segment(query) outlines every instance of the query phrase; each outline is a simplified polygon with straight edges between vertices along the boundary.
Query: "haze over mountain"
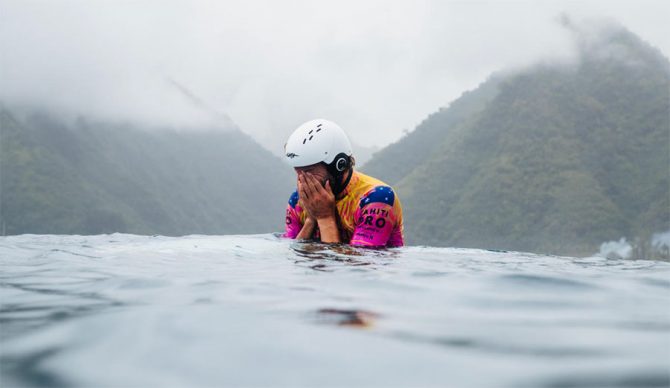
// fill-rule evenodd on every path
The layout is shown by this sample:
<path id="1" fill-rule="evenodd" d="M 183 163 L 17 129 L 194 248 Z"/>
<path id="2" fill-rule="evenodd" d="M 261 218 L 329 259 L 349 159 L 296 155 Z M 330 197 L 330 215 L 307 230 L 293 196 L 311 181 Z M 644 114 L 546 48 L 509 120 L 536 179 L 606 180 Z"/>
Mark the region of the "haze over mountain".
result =
<path id="1" fill-rule="evenodd" d="M 631 240 L 670 229 L 669 147 L 670 141 L 670 65 L 661 53 L 624 28 L 600 23 L 576 25 L 564 18 L 578 55 L 552 59 L 528 68 L 495 72 L 478 87 L 427 117 L 414 131 L 365 160 L 372 147 L 361 147 L 356 138 L 391 140 L 392 135 L 383 131 L 392 115 L 373 125 L 366 125 L 377 114 L 353 115 L 341 124 L 352 134 L 359 168 L 396 186 L 405 209 L 407 242 L 413 243 L 577 254 L 592 254 L 601 242 L 625 237 Z M 209 91 L 203 100 L 183 84 L 159 71 L 151 74 L 161 86 L 143 97 L 139 73 L 124 82 L 120 75 L 83 77 L 101 82 L 82 83 L 78 76 L 82 66 L 60 66 L 72 70 L 67 80 L 49 67 L 29 56 L 34 46 L 21 45 L 7 62 L 11 70 L 1 76 L 7 104 L 0 109 L 2 129 L 0 225 L 4 233 L 99 233 L 119 231 L 147 234 L 228 233 L 255 233 L 281 229 L 282 212 L 295 177 L 276 155 L 281 147 L 268 152 L 240 131 L 254 132 L 253 128 L 238 128 Z M 259 114 L 254 120 L 268 121 L 265 136 L 254 137 L 266 147 L 284 139 L 297 123 L 293 108 Z M 312 88 L 309 78 L 303 85 L 290 82 L 281 95 L 285 104 L 307 89 L 317 94 L 302 97 L 328 110 L 310 109 L 299 111 L 301 120 L 312 118 L 303 112 L 338 113 L 343 100 L 325 102 L 319 98 L 329 87 Z M 109 117 L 131 115 L 135 109 L 138 117 L 158 117 L 176 125 L 150 125 L 151 120 L 119 122 Z M 83 93 L 104 115 L 76 98 L 62 98 L 75 89 L 69 82 L 96 90 Z M 48 104 L 57 114 L 37 108 L 39 99 L 66 101 L 67 109 Z M 448 70 L 433 68 L 421 80 L 440 79 Z M 395 113 L 403 109 L 382 99 L 374 104 Z M 412 99 L 412 93 L 389 93 L 394 101 Z M 219 76 L 217 72 L 194 84 L 197 90 Z M 29 66 L 47 73 L 39 78 L 21 70 Z M 206 125 L 213 118 L 227 122 L 223 129 Z M 291 112 L 291 119 L 274 120 L 272 113 Z M 69 54 L 95 57 L 73 45 Z M 59 117 L 63 112 L 80 114 L 78 121 Z M 134 93 L 124 94 L 114 88 L 118 85 L 130 86 Z M 446 102 L 454 93 L 439 88 Z M 397 78 L 402 80 L 407 73 L 396 69 Z M 354 125 L 354 117 L 371 116 Z M 20 30 L 26 26 L 16 20 L 12 24 Z M 407 81 L 413 87 L 426 82 Z M 224 81 L 217 90 L 226 90 Z"/>
<path id="2" fill-rule="evenodd" d="M 565 24 L 573 33 L 580 55 L 575 63 L 552 64 L 546 63 L 516 72 L 495 74 L 478 87 L 427 118 L 411 133 L 378 153 L 364 167 L 365 171 L 395 185 L 404 204 L 407 240 L 413 244 L 505 249 L 580 255 L 597 252 L 600 243 L 622 237 L 648 239 L 652 233 L 670 230 L 670 63 L 661 53 L 621 26 L 608 24 L 596 30 L 573 25 L 566 19 Z"/>
<path id="3" fill-rule="evenodd" d="M 1 142 L 0 163 L 1 190 L 0 195 L 0 226 L 4 234 L 39 233 L 70 234 L 92 234 L 118 232 L 173 235 L 202 233 L 207 234 L 255 233 L 279 231 L 283 228 L 283 207 L 292 190 L 293 172 L 283 162 L 236 129 L 206 128 L 186 131 L 166 130 L 156 131 L 130 124 L 111 123 L 82 118 L 71 122 L 51 113 L 35 108 L 11 111 L 2 105 L 0 109 Z"/>
<path id="4" fill-rule="evenodd" d="M 321 116 L 341 124 L 356 145 L 383 147 L 399 139 L 405 129 L 411 130 L 431 112 L 453 100 L 498 69 L 526 65 L 541 58 L 570 58 L 573 50 L 570 40 L 554 19 L 563 11 L 579 19 L 610 19 L 619 21 L 669 54 L 670 50 L 670 2 L 663 0 L 566 0 L 470 1 L 418 0 L 407 1 L 347 0 L 332 2 L 255 0 L 251 1 L 182 0 L 166 1 L 75 1 L 0 0 L 0 45 L 3 54 L 0 75 L 0 101 L 29 103 L 98 119 L 183 128 L 200 122 L 202 115 L 185 104 L 164 79 L 170 77 L 187 86 L 210 105 L 229 114 L 244 132 L 273 153 L 279 153 L 290 132 L 304 121 Z"/>

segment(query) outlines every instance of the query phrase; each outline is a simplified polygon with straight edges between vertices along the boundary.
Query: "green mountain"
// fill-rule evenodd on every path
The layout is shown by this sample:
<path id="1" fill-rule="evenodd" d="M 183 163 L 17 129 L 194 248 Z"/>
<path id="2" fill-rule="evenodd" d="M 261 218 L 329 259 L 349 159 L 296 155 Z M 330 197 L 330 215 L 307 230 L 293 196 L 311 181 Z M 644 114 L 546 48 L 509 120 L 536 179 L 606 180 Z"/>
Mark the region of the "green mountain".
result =
<path id="1" fill-rule="evenodd" d="M 87 234 L 118 232 L 173 235 L 192 234 L 257 233 L 281 230 L 285 203 L 291 191 L 294 180 L 291 169 L 238 130 L 166 131 L 151 131 L 131 125 L 113 124 L 80 119 L 71 124 L 39 109 L 19 114 L 6 108 L 0 108 L 0 226 L 6 234 L 36 233 Z"/>
<path id="2" fill-rule="evenodd" d="M 670 65 L 665 56 L 622 27 L 609 27 L 594 37 L 576 33 L 576 43 L 580 51 L 579 61 L 573 64 L 544 64 L 510 74 L 492 77 L 480 86 L 429 117 L 410 134 L 375 155 L 363 170 L 396 186 L 404 206 L 407 240 L 414 244 L 504 249 L 578 255 L 595 253 L 602 242 L 623 237 L 648 239 L 651 233 L 670 230 Z"/>

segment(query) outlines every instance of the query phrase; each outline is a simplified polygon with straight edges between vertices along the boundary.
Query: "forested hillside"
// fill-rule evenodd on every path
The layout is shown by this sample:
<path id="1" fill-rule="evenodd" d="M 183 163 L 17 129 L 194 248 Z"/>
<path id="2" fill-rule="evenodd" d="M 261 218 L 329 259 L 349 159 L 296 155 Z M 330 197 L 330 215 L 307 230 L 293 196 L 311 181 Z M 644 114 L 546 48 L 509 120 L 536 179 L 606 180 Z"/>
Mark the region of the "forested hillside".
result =
<path id="1" fill-rule="evenodd" d="M 283 210 L 294 180 L 291 169 L 238 130 L 203 130 L 195 131 L 147 130 L 131 125 L 113 124 L 82 119 L 72 123 L 40 110 L 34 110 L 17 114 L 4 107 L 0 111 L 1 128 L 0 177 L 0 224 L 5 234 L 35 233 L 88 234 L 119 232 L 174 235 L 198 233 L 216 234 L 233 233 L 257 233 L 282 230 L 283 226 Z"/>
<path id="2" fill-rule="evenodd" d="M 670 230 L 670 65 L 664 56 L 624 28 L 611 26 L 595 37 L 575 34 L 580 56 L 574 64 L 544 64 L 503 76 L 494 77 L 450 105 L 427 118 L 417 129 L 395 144 L 377 153 L 365 167 L 365 171 L 396 186 L 405 209 L 406 234 L 410 243 L 436 245 L 520 250 L 574 255 L 596 253 L 601 242 L 622 237 L 648 239 L 652 233 Z"/>

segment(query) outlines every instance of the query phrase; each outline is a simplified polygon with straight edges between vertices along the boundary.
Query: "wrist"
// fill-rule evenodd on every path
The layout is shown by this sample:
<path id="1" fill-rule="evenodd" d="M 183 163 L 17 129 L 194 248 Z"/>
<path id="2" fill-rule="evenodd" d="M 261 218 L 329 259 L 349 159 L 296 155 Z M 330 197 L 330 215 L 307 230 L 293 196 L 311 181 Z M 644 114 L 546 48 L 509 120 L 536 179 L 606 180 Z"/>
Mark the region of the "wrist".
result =
<path id="1" fill-rule="evenodd" d="M 325 213 L 316 217 L 316 221 L 319 222 L 327 221 L 332 220 L 336 220 L 336 216 L 334 210 L 333 212 L 327 213 Z"/>
<path id="2" fill-rule="evenodd" d="M 319 229 L 320 233 L 320 238 L 323 243 L 340 243 L 340 236 L 338 227 L 337 218 L 333 215 L 334 216 L 324 217 L 317 219 Z"/>

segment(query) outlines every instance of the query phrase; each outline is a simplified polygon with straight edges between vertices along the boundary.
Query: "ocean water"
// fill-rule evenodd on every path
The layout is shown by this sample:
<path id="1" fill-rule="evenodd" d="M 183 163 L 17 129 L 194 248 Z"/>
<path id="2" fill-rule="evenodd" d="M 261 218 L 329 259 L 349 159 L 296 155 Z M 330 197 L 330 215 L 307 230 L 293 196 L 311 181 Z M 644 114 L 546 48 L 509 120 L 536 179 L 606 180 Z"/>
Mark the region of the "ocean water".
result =
<path id="1" fill-rule="evenodd" d="M 409 247 L 379 251 L 289 241 L 272 235 L 159 237 L 116 234 L 95 236 L 17 236 L 0 238 L 0 386 L 80 387 L 357 386 L 550 387 L 666 387 L 670 385 L 670 262 L 557 257 L 522 253 L 449 248 Z"/>

